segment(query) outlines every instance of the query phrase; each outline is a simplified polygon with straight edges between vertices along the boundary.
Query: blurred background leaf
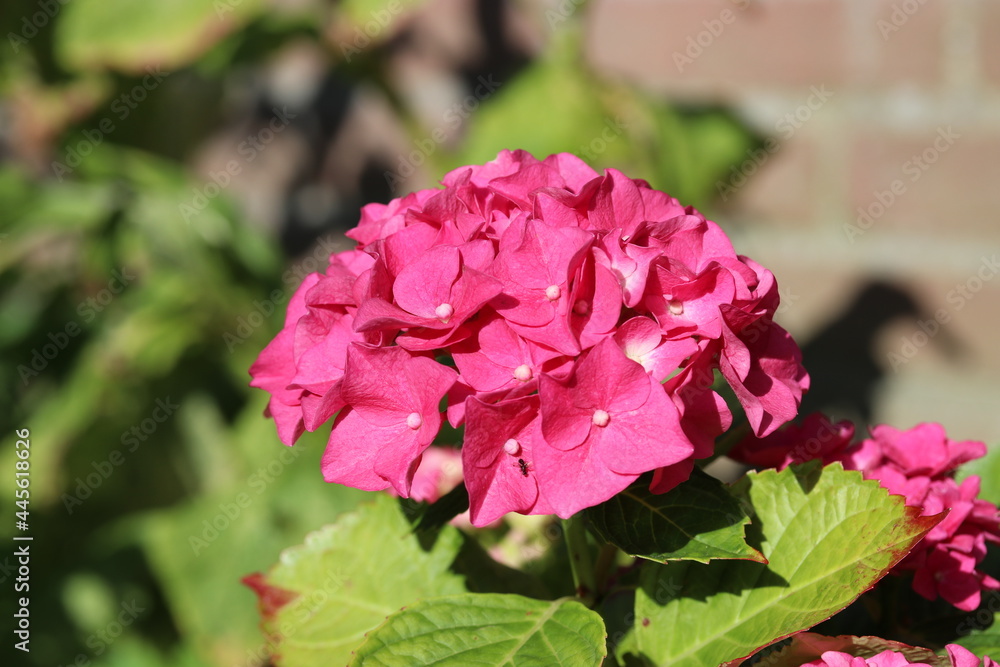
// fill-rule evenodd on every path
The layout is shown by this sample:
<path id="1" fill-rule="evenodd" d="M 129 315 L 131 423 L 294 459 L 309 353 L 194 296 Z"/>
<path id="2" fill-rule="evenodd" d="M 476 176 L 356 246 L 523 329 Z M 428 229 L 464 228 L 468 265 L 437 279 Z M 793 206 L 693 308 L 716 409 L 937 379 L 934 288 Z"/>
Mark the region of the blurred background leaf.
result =
<path id="1" fill-rule="evenodd" d="M 141 3 L 134 0 L 73 0 L 60 15 L 56 37 L 56 54 L 61 65 L 71 71 L 84 71 L 105 68 L 137 74 L 154 67 L 170 70 L 190 63 L 203 54 L 225 35 L 240 28 L 261 9 L 264 0 L 220 0 L 209 2 L 202 0 L 174 0 L 168 3 Z"/>

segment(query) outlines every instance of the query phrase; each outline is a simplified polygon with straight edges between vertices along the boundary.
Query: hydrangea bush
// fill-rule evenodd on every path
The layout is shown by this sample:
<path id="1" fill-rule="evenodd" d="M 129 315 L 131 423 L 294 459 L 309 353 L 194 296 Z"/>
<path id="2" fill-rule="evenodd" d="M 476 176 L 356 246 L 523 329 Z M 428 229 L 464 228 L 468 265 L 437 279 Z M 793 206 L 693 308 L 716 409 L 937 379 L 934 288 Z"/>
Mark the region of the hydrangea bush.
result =
<path id="1" fill-rule="evenodd" d="M 796 342 L 772 320 L 780 301 L 773 273 L 736 251 L 719 226 L 668 195 L 610 168 L 601 175 L 571 154 L 538 159 L 522 151 L 504 152 L 489 164 L 459 168 L 444 177 L 443 186 L 363 208 L 359 225 L 347 233 L 357 247 L 331 256 L 325 273 L 308 275 L 289 303 L 284 327 L 251 367 L 252 385 L 270 393 L 268 408 L 282 442 L 291 447 L 304 431 L 330 430 L 321 470 L 326 481 L 409 500 L 379 498 L 289 551 L 274 571 L 247 579 L 258 595 L 277 664 L 598 664 L 735 665 L 779 640 L 808 629 L 848 606 L 887 575 L 907 577 L 917 594 L 972 612 L 999 583 L 982 569 L 988 544 L 1000 541 L 997 507 L 978 497 L 979 478 L 955 481 L 955 468 L 986 453 L 983 443 L 950 441 L 938 425 L 923 424 L 907 432 L 876 425 L 869 439 L 853 445 L 853 426 L 813 415 L 791 426 L 809 382 Z M 956 644 L 930 662 L 909 662 L 903 653 L 844 638 L 809 657 L 817 636 L 800 634 L 791 645 L 766 657 L 775 665 L 979 665 L 978 658 Z M 727 486 L 701 470 L 743 434 L 729 456 L 760 469 Z M 551 548 L 530 550 L 529 525 L 550 536 Z M 549 590 L 560 574 L 573 573 L 570 590 Z M 379 549 L 399 552 L 380 561 Z"/>

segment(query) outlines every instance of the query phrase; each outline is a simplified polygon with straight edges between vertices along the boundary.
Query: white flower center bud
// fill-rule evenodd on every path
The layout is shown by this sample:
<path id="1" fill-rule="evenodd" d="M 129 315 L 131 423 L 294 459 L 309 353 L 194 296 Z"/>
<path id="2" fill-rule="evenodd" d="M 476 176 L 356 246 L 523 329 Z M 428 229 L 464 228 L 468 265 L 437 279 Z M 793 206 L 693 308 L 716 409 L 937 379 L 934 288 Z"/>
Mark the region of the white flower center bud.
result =
<path id="1" fill-rule="evenodd" d="M 526 364 L 522 364 L 514 369 L 513 374 L 516 379 L 522 382 L 528 382 L 532 377 L 532 369 Z"/>
<path id="2" fill-rule="evenodd" d="M 422 417 L 419 413 L 415 412 L 409 414 L 406 420 L 406 423 L 409 428 L 413 430 L 416 430 L 420 428 L 423 422 Z"/>
<path id="3" fill-rule="evenodd" d="M 682 302 L 673 299 L 668 302 L 668 309 L 670 313 L 676 316 L 682 315 L 684 312 L 684 307 Z"/>
<path id="4" fill-rule="evenodd" d="M 559 285 L 552 284 L 546 288 L 545 293 L 546 298 L 550 301 L 554 301 L 559 299 L 561 295 L 561 289 Z"/>
<path id="5" fill-rule="evenodd" d="M 601 409 L 599 409 L 594 412 L 592 419 L 593 423 L 594 424 L 599 427 L 605 427 L 609 423 L 610 419 L 609 413 Z"/>
<path id="6" fill-rule="evenodd" d="M 511 438 L 506 441 L 503 446 L 504 450 L 508 455 L 513 456 L 517 456 L 521 451 L 521 447 L 519 443 L 516 439 Z"/>
<path id="7" fill-rule="evenodd" d="M 454 314 L 454 308 L 449 303 L 444 303 L 436 307 L 435 312 L 435 316 L 443 322 L 447 322 L 447 320 Z"/>

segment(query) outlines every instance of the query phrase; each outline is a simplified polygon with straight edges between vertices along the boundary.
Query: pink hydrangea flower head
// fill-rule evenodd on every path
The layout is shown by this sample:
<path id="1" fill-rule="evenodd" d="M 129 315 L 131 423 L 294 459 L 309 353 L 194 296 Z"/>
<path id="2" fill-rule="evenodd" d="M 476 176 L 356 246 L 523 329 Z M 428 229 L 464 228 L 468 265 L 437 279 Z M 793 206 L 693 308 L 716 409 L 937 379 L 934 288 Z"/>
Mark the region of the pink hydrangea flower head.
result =
<path id="1" fill-rule="evenodd" d="M 974 555 L 951 549 L 944 545 L 938 545 L 927 554 L 925 564 L 915 572 L 913 583 L 914 590 L 927 599 L 933 600 L 940 596 L 956 607 L 965 611 L 973 611 L 979 606 L 981 595 L 981 579 L 976 570 L 977 560 Z"/>
<path id="2" fill-rule="evenodd" d="M 765 435 L 793 417 L 808 383 L 797 346 L 771 319 L 779 303 L 773 274 L 737 253 L 720 227 L 668 195 L 613 169 L 600 175 L 575 156 L 560 153 L 540 160 L 523 151 L 503 151 L 490 163 L 459 168 L 444 176 L 443 187 L 364 207 L 359 225 L 348 233 L 358 247 L 332 256 L 325 273 L 309 276 L 291 300 L 284 328 L 252 367 L 253 384 L 272 394 L 268 409 L 284 443 L 333 421 L 322 465 L 325 479 L 369 490 L 390 489 L 401 496 L 435 499 L 443 450 L 432 448 L 444 411 L 451 426 L 465 428 L 461 467 L 475 525 L 488 525 L 509 512 L 568 515 L 609 499 L 645 472 L 655 471 L 651 490 L 663 492 L 687 479 L 697 459 L 713 455 L 715 439 L 732 425 L 732 414 L 712 385 L 718 372 L 731 384 L 757 435 Z"/>
<path id="3" fill-rule="evenodd" d="M 861 471 L 865 478 L 878 481 L 889 493 L 903 496 L 907 505 L 920 508 L 922 515 L 942 518 L 895 569 L 893 573 L 913 572 L 913 589 L 928 600 L 942 598 L 961 610 L 970 611 L 978 608 L 983 590 L 1000 590 L 1000 582 L 976 569 L 985 557 L 987 542 L 1000 543 L 1000 513 L 995 505 L 977 497 L 980 489 L 979 477 L 971 476 L 959 483 L 953 478 L 956 466 L 985 454 L 985 444 L 971 441 L 959 442 L 949 440 L 940 424 L 921 424 L 909 430 L 899 430 L 885 425 L 871 428 L 872 438 L 852 444 L 853 427 L 846 423 L 834 425 L 821 415 L 809 415 L 801 426 L 790 426 L 763 438 L 747 437 L 730 451 L 730 456 L 739 461 L 761 467 L 782 467 L 814 458 L 820 459 L 825 463 L 840 462 L 846 469 Z"/>

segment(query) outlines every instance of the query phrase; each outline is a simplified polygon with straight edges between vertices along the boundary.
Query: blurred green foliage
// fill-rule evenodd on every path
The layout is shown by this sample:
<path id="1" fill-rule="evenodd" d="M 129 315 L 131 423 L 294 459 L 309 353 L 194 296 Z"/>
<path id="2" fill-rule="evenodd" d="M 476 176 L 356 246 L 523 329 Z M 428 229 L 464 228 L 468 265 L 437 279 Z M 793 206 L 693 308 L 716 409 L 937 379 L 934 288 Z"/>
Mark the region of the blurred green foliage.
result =
<path id="1" fill-rule="evenodd" d="M 13 471 L 15 429 L 31 429 L 32 651 L 23 665 L 262 665 L 255 595 L 238 580 L 277 561 L 279 552 L 353 507 L 367 494 L 324 484 L 319 473 L 323 434 L 308 435 L 292 451 L 282 447 L 262 414 L 265 396 L 248 388 L 247 367 L 280 327 L 287 299 L 312 262 L 322 265 L 328 246 L 296 259 L 285 255 L 273 232 L 250 227 L 227 192 L 188 215 L 181 210 L 201 184 L 188 164 L 224 120 L 223 100 L 230 81 L 265 67 L 282 47 L 304 41 L 322 48 L 328 68 L 358 85 L 383 90 L 415 140 L 428 135 L 384 71 L 399 28 L 423 3 L 375 0 L 281 3 L 258 0 L 181 0 L 162 4 L 125 0 L 11 0 L 0 16 L 0 33 L 6 36 L 0 64 L 0 118 L 21 120 L 0 125 L 0 395 L 1 471 Z M 711 206 L 717 180 L 755 141 L 730 115 L 718 110 L 681 111 L 623 84 L 602 79 L 586 68 L 579 48 L 582 10 L 554 30 L 548 50 L 516 72 L 469 116 L 463 143 L 432 155 L 432 172 L 490 159 L 502 148 L 525 148 L 540 156 L 561 150 L 580 154 L 598 168 L 617 166 L 700 207 Z M 345 63 L 343 45 L 329 35 L 350 35 L 377 17 L 383 25 L 358 58 Z M 0 474 L 0 498 L 13 498 L 13 477 Z M 141 107 L 120 105 L 140 88 L 146 91 Z M 163 86 L 144 86 L 144 77 L 169 72 Z M 14 527 L 5 520 L 0 532 L 8 542 Z M 11 586 L 11 573 L 3 568 L 0 584 Z"/>

